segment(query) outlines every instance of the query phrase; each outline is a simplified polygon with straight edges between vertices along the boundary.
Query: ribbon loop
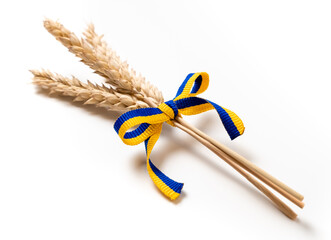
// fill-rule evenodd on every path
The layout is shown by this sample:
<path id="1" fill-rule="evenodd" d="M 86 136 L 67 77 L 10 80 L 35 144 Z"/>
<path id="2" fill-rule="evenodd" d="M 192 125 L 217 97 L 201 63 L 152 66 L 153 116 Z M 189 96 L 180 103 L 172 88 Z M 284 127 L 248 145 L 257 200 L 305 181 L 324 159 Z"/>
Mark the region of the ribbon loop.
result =
<path id="1" fill-rule="evenodd" d="M 198 73 L 192 73 L 188 74 L 186 78 L 180 87 L 178 91 L 174 100 L 176 100 L 188 97 L 193 97 L 204 92 L 208 87 L 209 83 L 209 75 L 205 72 L 200 72 Z"/>
<path id="2" fill-rule="evenodd" d="M 129 145 L 135 145 L 144 141 L 146 149 L 148 173 L 157 187 L 167 196 L 172 200 L 177 198 L 180 194 L 183 184 L 175 181 L 171 179 L 164 174 L 151 162 L 150 157 L 151 152 L 161 133 L 162 129 L 162 123 L 166 122 L 174 127 L 173 121 L 179 114 L 188 115 L 195 115 L 210 110 L 215 109 L 231 139 L 238 137 L 244 132 L 244 126 L 242 121 L 236 114 L 229 110 L 220 106 L 213 102 L 196 96 L 206 90 L 209 84 L 209 77 L 207 73 L 203 72 L 197 73 L 190 73 L 181 85 L 174 99 L 161 104 L 156 108 L 147 108 L 132 110 L 121 115 L 115 122 L 114 127 L 123 142 Z M 132 131 L 128 131 L 131 127 L 139 126 Z"/>

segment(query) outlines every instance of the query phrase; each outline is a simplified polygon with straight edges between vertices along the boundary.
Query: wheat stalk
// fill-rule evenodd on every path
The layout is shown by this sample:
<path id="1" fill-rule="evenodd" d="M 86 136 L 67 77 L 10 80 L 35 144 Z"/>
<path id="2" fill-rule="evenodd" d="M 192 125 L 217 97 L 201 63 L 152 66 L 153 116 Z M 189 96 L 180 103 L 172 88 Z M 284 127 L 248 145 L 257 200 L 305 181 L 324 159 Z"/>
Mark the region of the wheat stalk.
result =
<path id="1" fill-rule="evenodd" d="M 133 96 L 129 94 L 121 93 L 116 92 L 111 88 L 104 85 L 101 86 L 90 82 L 84 83 L 80 81 L 75 77 L 69 78 L 62 76 L 58 74 L 54 74 L 49 71 L 45 70 L 37 71 L 39 70 L 30 70 L 34 76 L 33 83 L 45 89 L 47 89 L 52 93 L 57 93 L 61 94 L 65 96 L 69 96 L 74 97 L 74 101 L 82 101 L 86 104 L 94 104 L 100 107 L 104 107 L 110 110 L 122 111 L 126 111 L 139 108 L 145 108 L 150 106 L 146 103 L 139 100 Z"/>

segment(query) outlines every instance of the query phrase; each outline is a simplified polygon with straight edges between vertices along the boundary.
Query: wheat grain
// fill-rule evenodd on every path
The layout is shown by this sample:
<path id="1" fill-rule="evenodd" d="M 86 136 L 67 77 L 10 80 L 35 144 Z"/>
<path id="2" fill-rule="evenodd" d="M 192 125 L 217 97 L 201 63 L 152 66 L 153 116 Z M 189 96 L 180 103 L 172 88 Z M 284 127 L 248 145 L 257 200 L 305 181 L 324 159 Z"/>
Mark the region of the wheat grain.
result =
<path id="1" fill-rule="evenodd" d="M 34 76 L 33 83 L 45 89 L 47 89 L 52 93 L 59 93 L 65 96 L 69 96 L 74 97 L 74 101 L 82 101 L 86 104 L 94 104 L 100 107 L 104 107 L 110 110 L 122 111 L 126 111 L 139 108 L 144 108 L 149 107 L 147 103 L 139 100 L 133 96 L 129 94 L 119 93 L 110 88 L 103 85 L 101 86 L 90 82 L 86 83 L 81 82 L 76 77 L 69 78 L 62 76 L 58 74 L 54 74 L 49 71 L 45 70 L 37 71 L 39 70 L 30 70 Z"/>

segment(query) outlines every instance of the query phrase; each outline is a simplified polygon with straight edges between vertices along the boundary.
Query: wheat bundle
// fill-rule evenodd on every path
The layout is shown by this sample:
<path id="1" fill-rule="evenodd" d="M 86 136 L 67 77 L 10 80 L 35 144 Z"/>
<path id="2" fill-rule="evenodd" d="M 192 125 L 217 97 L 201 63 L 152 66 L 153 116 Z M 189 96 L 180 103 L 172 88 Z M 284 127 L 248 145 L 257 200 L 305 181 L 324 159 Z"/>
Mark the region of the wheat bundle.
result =
<path id="1" fill-rule="evenodd" d="M 138 109 L 152 109 L 160 111 L 160 115 L 163 120 L 152 125 L 143 123 L 138 129 L 139 133 L 152 129 L 157 133 L 144 140 L 148 149 L 151 144 L 151 149 L 147 151 L 148 170 L 153 180 L 162 192 L 173 199 L 179 196 L 182 185 L 166 177 L 150 162 L 149 157 L 150 152 L 158 138 L 163 121 L 182 130 L 192 136 L 226 162 L 264 194 L 289 218 L 295 219 L 297 215 L 281 200 L 265 186 L 259 181 L 261 181 L 301 208 L 304 208 L 303 196 L 230 149 L 205 134 L 183 120 L 182 116 L 176 112 L 180 109 L 179 102 L 169 101 L 165 103 L 161 91 L 131 69 L 127 63 L 122 61 L 103 39 L 102 35 L 96 34 L 94 26 L 90 23 L 80 39 L 58 22 L 47 19 L 43 22 L 45 28 L 72 53 L 104 79 L 105 84 L 99 85 L 90 82 L 84 83 L 75 77 L 69 78 L 44 70 L 31 70 L 33 76 L 33 83 L 51 92 L 73 97 L 73 101 L 81 101 L 85 104 L 91 104 L 111 110 L 127 112 Z M 232 119 L 235 124 L 240 122 L 234 113 L 227 109 L 223 109 Z M 192 76 L 200 85 L 205 75 L 201 73 Z M 129 138 L 123 133 L 123 142 L 132 145 Z M 119 133 L 123 126 L 119 126 Z M 173 107 L 169 111 L 169 105 Z"/>

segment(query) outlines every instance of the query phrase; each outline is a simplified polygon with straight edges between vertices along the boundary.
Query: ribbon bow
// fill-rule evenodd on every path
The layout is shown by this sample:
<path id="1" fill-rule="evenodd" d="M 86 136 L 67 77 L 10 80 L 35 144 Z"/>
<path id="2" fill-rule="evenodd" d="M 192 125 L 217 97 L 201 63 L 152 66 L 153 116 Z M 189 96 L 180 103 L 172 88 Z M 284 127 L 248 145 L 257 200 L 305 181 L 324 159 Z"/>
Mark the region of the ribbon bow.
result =
<path id="1" fill-rule="evenodd" d="M 147 158 L 147 166 L 148 172 L 153 181 L 160 191 L 172 200 L 176 199 L 180 195 L 183 184 L 175 181 L 171 179 L 164 174 L 154 165 L 150 159 L 150 154 L 162 131 L 162 124 L 166 122 L 174 127 L 172 122 L 179 114 L 188 115 L 195 115 L 210 110 L 215 109 L 231 139 L 241 135 L 244 131 L 244 126 L 241 120 L 235 113 L 216 104 L 210 101 L 196 96 L 206 90 L 209 84 L 209 77 L 207 73 L 203 72 L 189 74 L 181 85 L 174 99 L 161 104 L 156 108 L 144 108 L 129 111 L 120 116 L 115 122 L 114 127 L 116 131 L 124 143 L 130 145 L 136 145 L 144 141 Z M 134 131 L 127 131 L 134 126 L 138 126 Z"/>

